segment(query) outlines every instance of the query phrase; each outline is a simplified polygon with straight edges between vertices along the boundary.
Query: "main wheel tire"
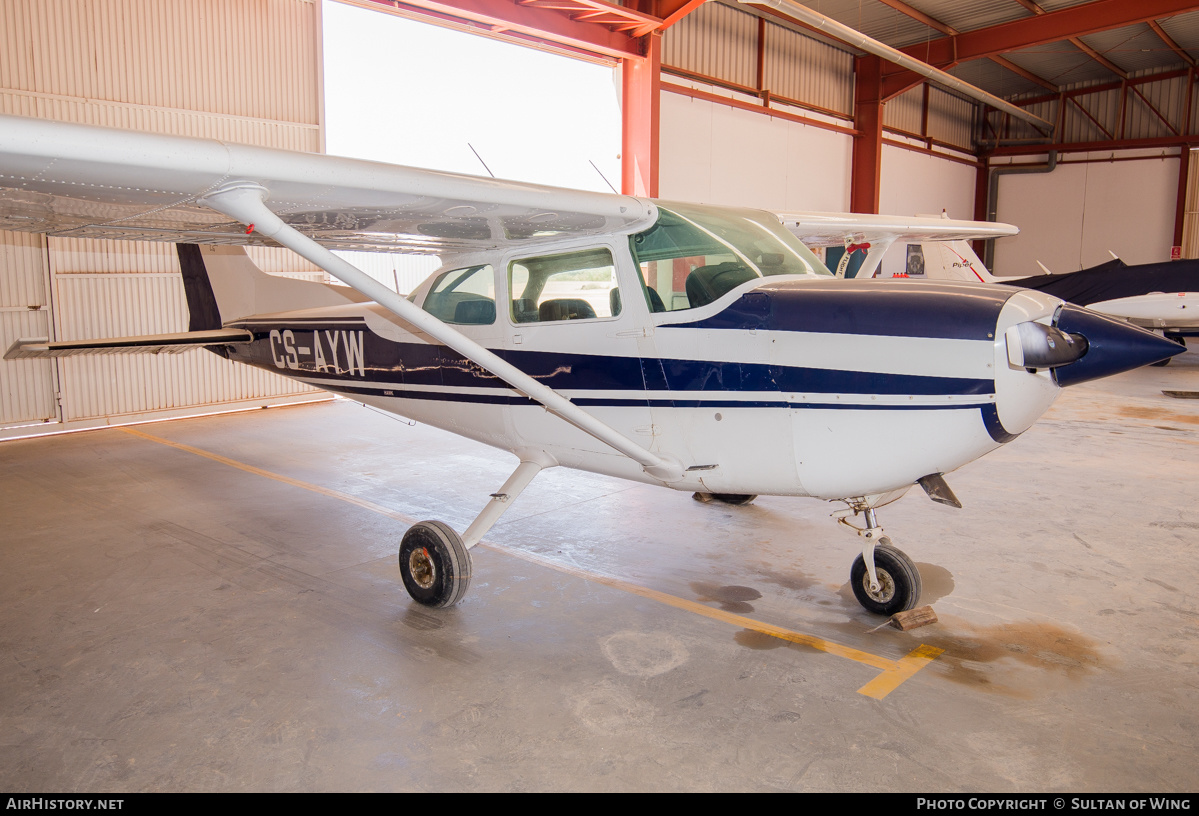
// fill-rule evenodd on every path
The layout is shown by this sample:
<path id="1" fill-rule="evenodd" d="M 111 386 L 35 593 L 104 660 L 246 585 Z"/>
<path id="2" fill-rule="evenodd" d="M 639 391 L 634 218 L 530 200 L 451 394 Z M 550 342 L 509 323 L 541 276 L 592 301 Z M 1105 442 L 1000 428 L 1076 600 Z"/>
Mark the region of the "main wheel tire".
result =
<path id="1" fill-rule="evenodd" d="M 725 504 L 740 506 L 749 504 L 757 498 L 757 494 L 738 494 L 712 493 L 712 497 Z"/>
<path id="2" fill-rule="evenodd" d="M 876 593 L 870 591 L 870 581 L 863 557 L 859 555 L 852 565 L 850 583 L 857 600 L 867 611 L 888 617 L 902 611 L 914 608 L 918 603 L 921 591 L 921 582 L 919 572 L 909 557 L 897 548 L 889 545 L 889 540 L 884 538 L 874 551 L 875 567 L 881 589 Z"/>
<path id="3" fill-rule="evenodd" d="M 438 521 L 425 521 L 414 525 L 405 533 L 399 551 L 399 567 L 405 588 L 413 599 L 423 605 L 436 608 L 452 606 L 463 598 L 469 586 L 471 575 L 471 558 L 459 535 L 447 525 Z"/>

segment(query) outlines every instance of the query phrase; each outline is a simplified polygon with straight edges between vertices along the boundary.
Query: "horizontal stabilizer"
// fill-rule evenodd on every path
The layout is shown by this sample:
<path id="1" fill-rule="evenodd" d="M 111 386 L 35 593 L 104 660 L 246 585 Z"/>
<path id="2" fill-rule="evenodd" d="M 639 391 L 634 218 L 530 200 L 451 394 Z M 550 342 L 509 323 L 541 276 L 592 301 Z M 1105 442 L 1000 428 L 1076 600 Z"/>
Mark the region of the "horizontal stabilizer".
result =
<path id="1" fill-rule="evenodd" d="M 20 339 L 13 343 L 4 356 L 6 360 L 58 357 L 88 354 L 169 353 L 173 354 L 207 346 L 232 343 L 248 343 L 254 339 L 250 331 L 231 329 L 216 329 L 214 330 L 93 340 L 48 342 L 48 338 Z"/>

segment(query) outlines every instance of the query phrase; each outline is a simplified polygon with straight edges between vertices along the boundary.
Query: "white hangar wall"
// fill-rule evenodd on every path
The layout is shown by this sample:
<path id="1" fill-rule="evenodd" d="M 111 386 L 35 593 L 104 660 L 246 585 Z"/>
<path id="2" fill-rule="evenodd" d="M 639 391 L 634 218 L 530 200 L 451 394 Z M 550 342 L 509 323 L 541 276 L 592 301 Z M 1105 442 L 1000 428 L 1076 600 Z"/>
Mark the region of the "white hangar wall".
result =
<path id="1" fill-rule="evenodd" d="M 812 210 L 843 211 L 848 210 L 852 139 L 843 134 L 715 102 L 663 91 L 661 102 L 659 193 L 661 198 L 777 210 Z"/>
<path id="2" fill-rule="evenodd" d="M 665 32 L 662 47 L 663 78 L 661 100 L 659 191 L 662 198 L 780 210 L 849 211 L 850 205 L 854 80 L 852 54 L 841 47 L 733 4 L 708 2 Z M 940 90 L 918 87 L 888 102 L 884 109 L 885 138 L 880 195 L 880 212 L 905 215 L 947 213 L 956 218 L 973 217 L 976 164 L 964 151 L 971 144 L 974 104 Z M 903 271 L 904 249 L 896 247 L 884 261 L 884 273 Z"/>
<path id="3" fill-rule="evenodd" d="M 849 211 L 853 137 L 846 134 L 706 99 L 698 99 L 663 90 L 661 105 L 660 196 L 669 199 L 777 210 Z M 973 218 L 976 168 L 968 162 L 888 144 L 883 147 L 880 212 L 899 215 L 929 215 L 946 211 L 951 218 Z M 884 275 L 903 271 L 905 249 L 896 246 L 883 258 Z"/>
<path id="4" fill-rule="evenodd" d="M 1063 154 L 1052 172 L 998 175 L 997 219 L 1020 226 L 1021 235 L 996 242 L 994 275 L 1017 277 L 1041 273 L 1037 260 L 1056 273 L 1070 272 L 1110 260 L 1109 249 L 1131 265 L 1169 260 L 1173 237 L 1179 173 L 1178 155 L 1163 155 L 1161 150 Z M 1049 157 L 1039 156 L 1032 161 L 1045 167 Z"/>
<path id="5" fill-rule="evenodd" d="M 0 5 L 0 112 L 27 116 L 227 140 L 288 149 L 318 151 L 322 148 L 319 4 L 313 0 L 69 0 L 5 0 Z M 19 337 L 44 336 L 62 340 L 187 330 L 187 310 L 173 245 L 67 239 L 0 232 L 0 343 L 5 349 Z M 235 365 L 202 350 L 178 355 L 134 355 L 0 362 L 0 438 L 228 408 L 307 399 L 316 392 L 273 374 Z M 254 250 L 255 259 L 269 272 L 324 278 L 322 273 L 285 250 Z"/>
<path id="6" fill-rule="evenodd" d="M 726 104 L 663 91 L 661 103 L 661 146 L 659 187 L 661 198 L 779 210 L 848 211 L 852 156 L 852 137 L 842 133 Z M 887 144 L 883 146 L 880 212 L 902 215 L 939 214 L 944 208 L 952 218 L 973 218 L 976 169 L 971 163 Z"/>

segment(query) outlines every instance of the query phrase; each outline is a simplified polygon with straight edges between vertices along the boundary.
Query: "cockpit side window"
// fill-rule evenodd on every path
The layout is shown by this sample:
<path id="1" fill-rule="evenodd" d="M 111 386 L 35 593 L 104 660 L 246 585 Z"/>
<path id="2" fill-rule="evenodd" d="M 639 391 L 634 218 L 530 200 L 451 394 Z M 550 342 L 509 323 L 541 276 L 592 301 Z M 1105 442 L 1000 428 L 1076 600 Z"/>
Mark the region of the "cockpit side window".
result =
<path id="1" fill-rule="evenodd" d="M 641 274 L 645 299 L 651 312 L 664 312 L 695 308 L 709 304 L 746 281 L 766 276 L 790 274 L 817 274 L 825 270 L 818 259 L 766 213 L 729 211 L 695 205 L 659 206 L 659 219 L 650 230 L 630 236 L 630 249 Z"/>
<path id="2" fill-rule="evenodd" d="M 462 325 L 493 325 L 496 318 L 495 285 L 494 271 L 492 265 L 478 265 L 445 272 L 436 279 L 431 287 L 423 305 L 424 310 L 447 323 Z"/>
<path id="3" fill-rule="evenodd" d="M 615 317 L 621 313 L 621 301 L 612 254 L 608 248 L 594 248 L 580 251 L 511 261 L 509 268 L 510 315 L 515 324 Z"/>

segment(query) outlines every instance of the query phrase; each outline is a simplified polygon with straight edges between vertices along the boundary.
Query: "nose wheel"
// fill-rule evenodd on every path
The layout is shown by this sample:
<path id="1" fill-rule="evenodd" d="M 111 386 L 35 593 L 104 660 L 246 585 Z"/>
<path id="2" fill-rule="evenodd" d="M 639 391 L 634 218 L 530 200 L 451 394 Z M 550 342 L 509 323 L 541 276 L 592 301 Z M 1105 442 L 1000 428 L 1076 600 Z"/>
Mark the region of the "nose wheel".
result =
<path id="1" fill-rule="evenodd" d="M 462 540 L 452 528 L 440 521 L 425 521 L 412 526 L 403 537 L 398 557 L 401 576 L 406 589 L 414 600 L 428 607 L 447 607 L 456 604 L 465 594 L 469 586 L 471 574 L 471 558 Z"/>
<path id="2" fill-rule="evenodd" d="M 833 514 L 839 523 L 857 532 L 863 543 L 862 553 L 856 558 L 851 567 L 850 584 L 855 597 L 863 608 L 874 614 L 889 616 L 916 608 L 922 589 L 919 571 L 909 557 L 893 545 L 877 522 L 874 507 L 867 505 L 864 499 L 847 500 L 850 508 Z M 855 515 L 863 513 L 866 527 L 858 527 L 847 520 L 846 515 L 851 512 Z"/>
<path id="3" fill-rule="evenodd" d="M 872 613 L 887 616 L 915 608 L 921 594 L 921 582 L 919 572 L 909 557 L 900 550 L 890 545 L 890 540 L 884 536 L 874 548 L 874 563 L 877 580 L 877 589 L 873 589 L 863 556 L 859 555 L 851 567 L 850 584 L 856 598 L 863 608 Z"/>

